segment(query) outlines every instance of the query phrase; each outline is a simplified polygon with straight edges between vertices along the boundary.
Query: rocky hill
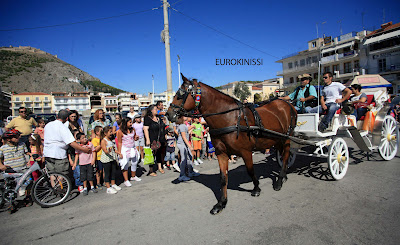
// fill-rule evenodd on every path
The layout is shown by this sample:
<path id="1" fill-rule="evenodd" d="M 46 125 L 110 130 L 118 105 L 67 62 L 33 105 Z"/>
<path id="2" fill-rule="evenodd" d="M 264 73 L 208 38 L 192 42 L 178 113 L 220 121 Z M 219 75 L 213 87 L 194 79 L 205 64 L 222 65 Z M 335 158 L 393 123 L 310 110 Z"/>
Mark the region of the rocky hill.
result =
<path id="1" fill-rule="evenodd" d="M 57 91 L 69 92 L 80 91 L 84 91 L 86 86 L 90 91 L 101 92 L 108 92 L 113 94 L 117 94 L 124 91 L 103 83 L 97 78 L 59 59 L 55 56 L 35 48 L 29 47 L 2 47 L 0 50 L 0 82 L 3 91 L 18 93 L 25 92 L 40 92 L 49 93 Z"/>

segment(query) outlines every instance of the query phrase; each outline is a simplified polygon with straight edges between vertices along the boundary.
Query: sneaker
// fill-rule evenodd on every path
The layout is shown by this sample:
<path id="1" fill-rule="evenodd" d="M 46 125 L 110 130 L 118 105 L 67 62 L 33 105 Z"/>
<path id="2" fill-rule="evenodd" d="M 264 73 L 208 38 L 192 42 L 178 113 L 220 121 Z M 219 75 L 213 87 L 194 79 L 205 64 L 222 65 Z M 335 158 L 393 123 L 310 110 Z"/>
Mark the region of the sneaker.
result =
<path id="1" fill-rule="evenodd" d="M 122 188 L 118 186 L 115 184 L 110 187 L 114 189 L 117 191 L 121 190 Z M 127 181 L 128 183 L 130 182 L 128 181 Z M 109 188 L 108 187 L 108 189 L 109 189 Z"/>
<path id="2" fill-rule="evenodd" d="M 188 176 L 188 177 L 193 178 L 191 177 L 196 177 L 200 176 L 200 173 L 196 172 L 191 172 L 193 173 L 189 173 Z"/>
<path id="3" fill-rule="evenodd" d="M 102 190 L 103 188 L 101 184 L 97 184 L 96 187 L 98 190 Z"/>
<path id="4" fill-rule="evenodd" d="M 194 160 L 193 164 L 194 162 L 194 165 L 200 165 L 200 163 L 196 160 Z"/>
<path id="5" fill-rule="evenodd" d="M 124 183 L 126 187 L 131 187 L 132 185 L 129 181 L 125 181 Z"/>
<path id="6" fill-rule="evenodd" d="M 90 190 L 92 193 L 98 193 L 97 189 L 93 188 Z"/>
<path id="7" fill-rule="evenodd" d="M 173 168 L 178 172 L 180 172 L 180 169 L 177 163 L 175 163 L 174 165 L 173 163 Z"/>
<path id="8" fill-rule="evenodd" d="M 133 181 L 141 181 L 141 179 L 139 177 L 135 176 L 136 177 L 131 177 L 130 180 Z"/>
<path id="9" fill-rule="evenodd" d="M 198 163 L 203 164 L 203 161 L 199 158 L 197 159 Z"/>
<path id="10" fill-rule="evenodd" d="M 181 182 L 188 181 L 190 180 L 190 178 L 186 176 L 182 176 L 177 179 Z"/>
<path id="11" fill-rule="evenodd" d="M 193 172 L 198 173 L 199 171 L 198 170 L 193 168 Z"/>
<path id="12" fill-rule="evenodd" d="M 83 186 L 78 186 L 78 190 L 81 194 L 84 190 Z"/>
<path id="13" fill-rule="evenodd" d="M 116 194 L 117 192 L 118 191 L 111 187 L 109 188 L 107 188 L 107 194 Z"/>
<path id="14" fill-rule="evenodd" d="M 165 165 L 162 167 L 165 169 L 168 167 Z"/>
<path id="15" fill-rule="evenodd" d="M 88 195 L 88 190 L 87 189 L 85 190 L 84 188 L 83 193 L 83 195 L 86 195 L 84 196 Z"/>

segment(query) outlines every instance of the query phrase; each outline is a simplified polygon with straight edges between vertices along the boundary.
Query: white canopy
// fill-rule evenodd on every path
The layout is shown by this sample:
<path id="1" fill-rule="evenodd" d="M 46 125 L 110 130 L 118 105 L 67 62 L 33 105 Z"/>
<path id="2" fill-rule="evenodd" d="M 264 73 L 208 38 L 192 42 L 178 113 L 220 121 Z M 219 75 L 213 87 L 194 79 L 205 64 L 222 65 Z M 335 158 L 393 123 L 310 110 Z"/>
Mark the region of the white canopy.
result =
<path id="1" fill-rule="evenodd" d="M 367 39 L 364 43 L 364 45 L 368 45 L 372 43 L 379 42 L 393 37 L 400 36 L 400 30 L 396 30 L 398 31 L 395 31 L 388 33 L 377 36 Z"/>

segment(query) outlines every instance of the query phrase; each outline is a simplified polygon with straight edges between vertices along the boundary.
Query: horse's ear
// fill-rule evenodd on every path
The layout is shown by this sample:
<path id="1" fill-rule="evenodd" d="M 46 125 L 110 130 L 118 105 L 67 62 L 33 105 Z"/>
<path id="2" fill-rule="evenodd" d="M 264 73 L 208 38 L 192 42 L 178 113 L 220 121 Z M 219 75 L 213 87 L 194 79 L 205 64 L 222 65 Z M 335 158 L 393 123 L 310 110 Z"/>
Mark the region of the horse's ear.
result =
<path id="1" fill-rule="evenodd" d="M 184 82 L 185 83 L 191 82 L 181 73 L 182 79 Z"/>

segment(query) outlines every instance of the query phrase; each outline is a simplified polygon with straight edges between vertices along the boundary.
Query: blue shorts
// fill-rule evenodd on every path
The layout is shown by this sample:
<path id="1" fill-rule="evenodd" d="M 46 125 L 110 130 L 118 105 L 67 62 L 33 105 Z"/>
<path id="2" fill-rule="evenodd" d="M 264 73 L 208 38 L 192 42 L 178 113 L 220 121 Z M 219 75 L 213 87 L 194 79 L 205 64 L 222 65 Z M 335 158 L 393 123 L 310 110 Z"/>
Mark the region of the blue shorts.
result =
<path id="1" fill-rule="evenodd" d="M 164 160 L 165 161 L 175 161 L 175 153 L 173 152 L 166 152 L 166 154 Z"/>
<path id="2" fill-rule="evenodd" d="M 95 172 L 100 171 L 104 170 L 103 169 L 103 165 L 101 161 L 100 160 L 96 160 L 95 163 Z"/>

